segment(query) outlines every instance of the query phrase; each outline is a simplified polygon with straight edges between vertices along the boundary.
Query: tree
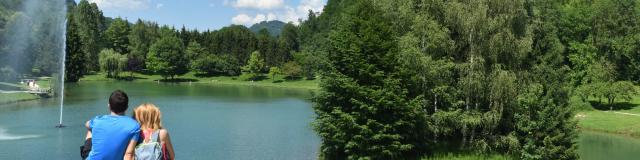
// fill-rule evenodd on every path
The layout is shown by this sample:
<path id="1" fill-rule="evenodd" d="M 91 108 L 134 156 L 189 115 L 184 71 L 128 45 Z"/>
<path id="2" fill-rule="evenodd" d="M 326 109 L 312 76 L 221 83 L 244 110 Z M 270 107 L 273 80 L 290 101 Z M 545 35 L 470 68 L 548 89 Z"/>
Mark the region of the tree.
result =
<path id="1" fill-rule="evenodd" d="M 323 91 L 315 97 L 314 106 L 315 111 L 318 115 L 314 123 L 315 129 L 322 139 L 321 156 L 326 159 L 417 159 L 426 151 L 429 140 L 426 135 L 426 118 L 421 108 L 422 104 L 419 99 L 408 97 L 400 77 L 393 51 L 397 49 L 394 34 L 390 27 L 390 17 L 386 17 L 378 8 L 368 1 L 358 0 L 345 11 L 334 30 L 329 34 L 330 46 L 328 57 L 331 68 L 323 77 L 321 84 Z"/>
<path id="2" fill-rule="evenodd" d="M 82 44 L 79 38 L 77 25 L 74 18 L 74 13 L 68 13 L 68 18 L 66 36 L 66 45 L 65 49 L 66 53 L 65 67 L 65 82 L 76 82 L 83 77 L 84 73 L 85 60 L 84 55 L 82 51 Z"/>
<path id="3" fill-rule="evenodd" d="M 294 56 L 293 61 L 297 63 L 301 66 L 302 71 L 301 74 L 308 79 L 314 79 L 316 74 L 324 63 L 324 59 L 317 55 L 315 55 L 320 53 L 308 53 L 311 51 L 301 51 L 299 52 L 294 53 L 293 58 Z"/>
<path id="4" fill-rule="evenodd" d="M 129 49 L 129 39 L 130 33 L 129 22 L 118 17 L 113 21 L 105 32 L 106 41 L 108 47 L 113 49 L 117 52 L 123 54 L 128 54 L 129 52 L 128 47 Z"/>
<path id="5" fill-rule="evenodd" d="M 276 81 L 276 77 L 277 75 L 282 73 L 281 69 L 278 67 L 271 67 L 269 70 L 269 75 L 273 81 Z"/>
<path id="6" fill-rule="evenodd" d="M 205 48 L 202 47 L 199 43 L 195 41 L 190 41 L 185 52 L 186 56 L 186 59 L 192 62 L 200 58 L 208 55 L 208 53 L 206 53 Z"/>
<path id="7" fill-rule="evenodd" d="M 119 73 L 123 71 L 126 67 L 128 61 L 126 56 L 116 52 L 112 49 L 105 49 L 100 52 L 99 59 L 99 64 L 102 70 L 103 71 L 107 72 L 107 77 L 110 78 L 117 78 L 119 77 Z"/>
<path id="8" fill-rule="evenodd" d="M 105 27 L 104 16 L 95 3 L 90 3 L 86 0 L 81 0 L 75 10 L 77 16 L 75 16 L 77 25 L 78 25 L 81 42 L 83 42 L 82 49 L 85 54 L 86 63 L 88 71 L 95 71 L 99 70 L 98 62 L 99 58 L 98 54 L 101 50 L 103 45 L 103 31 Z"/>
<path id="9" fill-rule="evenodd" d="M 277 57 L 277 62 L 278 60 L 279 64 L 283 63 L 291 59 L 291 53 L 299 51 L 300 47 L 299 36 L 300 38 L 299 32 L 297 27 L 291 23 L 287 23 L 283 28 L 281 32 L 279 37 L 280 49 L 282 51 L 279 51 L 281 55 Z"/>
<path id="10" fill-rule="evenodd" d="M 591 87 L 596 89 L 597 94 L 607 99 L 607 104 L 609 105 L 609 109 L 613 111 L 613 105 L 616 101 L 616 99 L 621 99 L 625 101 L 629 101 L 633 99 L 634 96 L 638 95 L 638 92 L 635 86 L 632 82 L 626 81 L 619 81 L 615 82 L 606 82 L 591 84 Z"/>
<path id="11" fill-rule="evenodd" d="M 241 72 L 239 65 L 236 59 L 230 55 L 220 55 L 222 56 L 214 55 L 207 55 L 198 59 L 191 61 L 191 68 L 195 70 L 197 74 L 204 75 L 221 75 L 236 76 L 240 74 Z"/>
<path id="12" fill-rule="evenodd" d="M 174 35 L 165 33 L 162 38 L 153 44 L 149 50 L 146 66 L 149 70 L 161 75 L 166 81 L 169 77 L 173 79 L 175 75 L 185 75 L 188 71 L 188 62 L 184 55 L 184 48 L 181 40 Z"/>
<path id="13" fill-rule="evenodd" d="M 265 64 L 264 60 L 259 52 L 260 51 L 254 51 L 251 55 L 248 61 L 247 60 L 247 65 L 243 67 L 243 70 L 247 72 L 251 75 L 250 78 L 253 79 L 257 78 L 261 73 L 265 65 Z"/>
<path id="14" fill-rule="evenodd" d="M 273 38 L 270 34 L 269 32 L 265 27 L 258 32 L 256 36 L 257 38 L 257 48 L 261 56 L 264 60 L 265 64 L 265 66 L 278 66 L 281 62 L 278 61 L 282 59 L 284 53 L 279 52 L 278 43 L 277 39 Z"/>
<path id="15" fill-rule="evenodd" d="M 557 95 L 553 95 L 559 90 L 539 84 L 533 84 L 528 86 L 526 92 L 518 97 L 518 102 L 522 109 L 515 115 L 517 121 L 516 125 L 522 147 L 520 155 L 520 159 L 578 159 L 577 150 L 574 140 L 578 135 L 576 122 L 571 111 L 566 104 L 561 101 L 557 101 Z M 551 130 L 554 134 L 548 134 Z"/>
<path id="16" fill-rule="evenodd" d="M 287 76 L 286 77 L 290 79 L 294 79 L 298 77 L 303 73 L 302 68 L 299 64 L 293 61 L 292 61 L 285 63 L 282 67 L 282 73 Z"/>
<path id="17" fill-rule="evenodd" d="M 244 66 L 248 60 L 252 52 L 256 51 L 257 45 L 257 39 L 255 34 L 250 30 L 244 26 L 240 25 L 232 25 L 228 27 L 224 27 L 217 31 L 207 34 L 205 42 L 199 42 L 203 45 L 207 45 L 208 53 L 219 53 L 232 55 L 239 62 L 240 66 Z"/>

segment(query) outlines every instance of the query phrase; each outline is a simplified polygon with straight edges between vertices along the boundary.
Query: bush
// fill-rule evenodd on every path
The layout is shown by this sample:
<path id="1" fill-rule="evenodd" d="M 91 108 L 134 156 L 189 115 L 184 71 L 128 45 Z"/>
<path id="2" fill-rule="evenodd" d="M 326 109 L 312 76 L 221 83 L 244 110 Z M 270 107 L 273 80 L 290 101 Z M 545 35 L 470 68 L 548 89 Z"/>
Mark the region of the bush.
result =
<path id="1" fill-rule="evenodd" d="M 245 81 L 249 81 L 256 80 L 258 76 L 257 74 L 253 73 L 245 73 L 241 75 L 240 74 L 239 79 Z"/>
<path id="2" fill-rule="evenodd" d="M 293 61 L 291 61 L 286 63 L 285 63 L 282 68 L 282 70 L 283 74 L 287 76 L 287 78 L 292 79 L 300 77 L 302 73 L 302 67 L 297 63 Z"/>
<path id="3" fill-rule="evenodd" d="M 239 64 L 237 60 L 231 56 L 227 55 L 218 56 L 216 55 L 208 55 L 208 56 L 196 60 L 192 62 L 191 67 L 193 69 L 199 74 L 208 75 L 223 75 L 236 76 L 241 73 Z"/>

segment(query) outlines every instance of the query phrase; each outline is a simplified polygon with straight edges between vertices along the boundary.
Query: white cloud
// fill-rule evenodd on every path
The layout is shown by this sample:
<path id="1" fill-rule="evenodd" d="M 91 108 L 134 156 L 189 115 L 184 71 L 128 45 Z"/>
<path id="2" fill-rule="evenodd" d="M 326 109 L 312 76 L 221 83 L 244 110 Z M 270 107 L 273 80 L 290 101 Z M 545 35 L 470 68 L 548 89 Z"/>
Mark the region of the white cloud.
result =
<path id="1" fill-rule="evenodd" d="M 159 3 L 156 5 L 156 9 L 157 7 L 158 9 L 163 7 L 165 5 L 161 3 Z"/>
<path id="2" fill-rule="evenodd" d="M 236 1 L 232 3 L 234 7 L 239 8 L 249 8 L 266 10 L 280 8 L 284 6 L 284 0 L 236 0 Z"/>
<path id="3" fill-rule="evenodd" d="M 251 25 L 262 22 L 263 21 L 269 21 L 276 20 L 277 16 L 275 14 L 271 13 L 267 14 L 258 14 L 254 16 L 252 16 L 245 14 L 239 14 L 232 18 L 232 22 L 233 24 L 250 26 Z"/>
<path id="4" fill-rule="evenodd" d="M 245 25 L 251 22 L 253 18 L 252 18 L 245 14 L 240 14 L 232 18 L 232 23 L 235 24 L 241 25 Z"/>
<path id="5" fill-rule="evenodd" d="M 271 9 L 267 11 L 254 7 L 254 9 L 258 9 L 257 12 L 258 12 L 255 16 L 251 16 L 246 14 L 239 14 L 232 18 L 232 24 L 248 25 L 247 26 L 266 20 L 268 21 L 273 20 L 279 20 L 285 22 L 291 22 L 295 24 L 299 24 L 299 20 L 306 20 L 310 9 L 314 12 L 322 12 L 324 6 L 327 0 L 301 0 L 299 4 L 296 6 L 283 5 L 281 8 Z M 237 8 L 238 3 L 234 2 L 230 2 L 230 4 Z M 245 0 L 248 1 L 259 1 L 257 0 Z M 242 0 L 238 0 L 237 2 L 244 1 Z"/>
<path id="6" fill-rule="evenodd" d="M 289 6 L 285 7 L 285 12 L 280 15 L 279 18 L 280 20 L 286 22 L 293 22 L 294 24 L 298 24 L 300 19 L 301 20 L 306 20 L 308 15 L 309 11 L 310 10 L 314 12 L 322 12 L 324 6 L 326 2 L 325 0 L 301 0 L 300 4 L 296 7 L 294 8 Z"/>
<path id="7" fill-rule="evenodd" d="M 95 3 L 102 9 L 119 9 L 132 10 L 147 9 L 149 8 L 151 4 L 151 0 L 87 0 L 90 2 Z"/>

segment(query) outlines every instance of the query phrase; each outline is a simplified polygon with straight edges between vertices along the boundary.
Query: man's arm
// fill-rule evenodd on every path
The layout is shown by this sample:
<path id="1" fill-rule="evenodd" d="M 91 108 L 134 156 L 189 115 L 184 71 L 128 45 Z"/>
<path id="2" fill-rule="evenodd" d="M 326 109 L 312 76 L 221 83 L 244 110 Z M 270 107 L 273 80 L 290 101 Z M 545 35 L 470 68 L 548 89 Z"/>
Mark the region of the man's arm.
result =
<path id="1" fill-rule="evenodd" d="M 86 140 L 93 137 L 92 136 L 90 125 L 90 120 L 85 123 L 85 127 L 87 128 L 87 131 L 85 139 Z"/>
<path id="2" fill-rule="evenodd" d="M 124 156 L 124 160 L 133 160 L 134 158 L 134 151 L 137 141 L 132 139 L 129 143 L 126 149 Z"/>

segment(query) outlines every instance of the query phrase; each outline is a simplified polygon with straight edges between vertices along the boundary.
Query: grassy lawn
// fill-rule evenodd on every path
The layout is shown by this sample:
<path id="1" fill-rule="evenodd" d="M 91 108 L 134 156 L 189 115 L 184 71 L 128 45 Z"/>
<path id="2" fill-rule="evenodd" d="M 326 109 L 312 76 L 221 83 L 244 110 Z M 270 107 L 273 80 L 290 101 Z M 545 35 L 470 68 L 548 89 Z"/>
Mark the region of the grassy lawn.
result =
<path id="1" fill-rule="evenodd" d="M 448 153 L 446 154 L 437 154 L 433 156 L 429 157 L 422 158 L 422 160 L 481 160 L 479 159 L 486 160 L 510 160 L 515 159 L 511 157 L 506 155 L 496 154 L 485 154 L 465 153 Z"/>
<path id="2" fill-rule="evenodd" d="M 247 81 L 241 80 L 237 77 L 224 76 L 204 77 L 200 77 L 196 76 L 192 71 L 182 76 L 176 77 L 175 82 L 188 83 L 202 83 L 213 84 L 236 85 L 251 85 L 255 86 L 276 87 L 292 88 L 307 89 L 319 89 L 318 84 L 320 80 L 306 80 L 302 79 L 296 80 L 284 80 L 282 75 L 275 77 L 276 81 L 269 79 L 272 77 L 264 77 L 265 79 L 257 81 Z M 120 75 L 124 78 L 122 81 L 146 82 L 154 82 L 164 79 L 159 75 L 148 75 L 144 74 L 134 73 L 132 79 L 126 79 L 130 74 L 127 72 Z M 79 81 L 118 81 L 117 79 L 107 78 L 105 73 L 99 73 L 92 75 L 86 75 Z"/>
<path id="3" fill-rule="evenodd" d="M 595 111 L 588 111 L 577 113 L 576 117 L 579 121 L 579 126 L 581 129 L 595 131 L 611 133 L 627 135 L 630 136 L 640 138 L 640 116 L 628 115 L 620 114 L 611 112 L 594 110 Z"/>
<path id="4" fill-rule="evenodd" d="M 0 93 L 0 104 L 5 104 L 14 102 L 32 100 L 38 99 L 41 97 L 32 94 L 26 93 Z"/>
<path id="5" fill-rule="evenodd" d="M 609 106 L 599 104 L 597 99 L 592 99 L 591 104 L 593 107 L 592 109 L 580 111 L 576 115 L 580 129 L 594 131 L 626 135 L 638 138 L 640 138 L 640 96 L 636 96 L 632 101 L 626 102 L 618 101 L 612 111 L 609 111 Z M 620 114 L 622 113 L 631 113 L 629 114 Z"/>

